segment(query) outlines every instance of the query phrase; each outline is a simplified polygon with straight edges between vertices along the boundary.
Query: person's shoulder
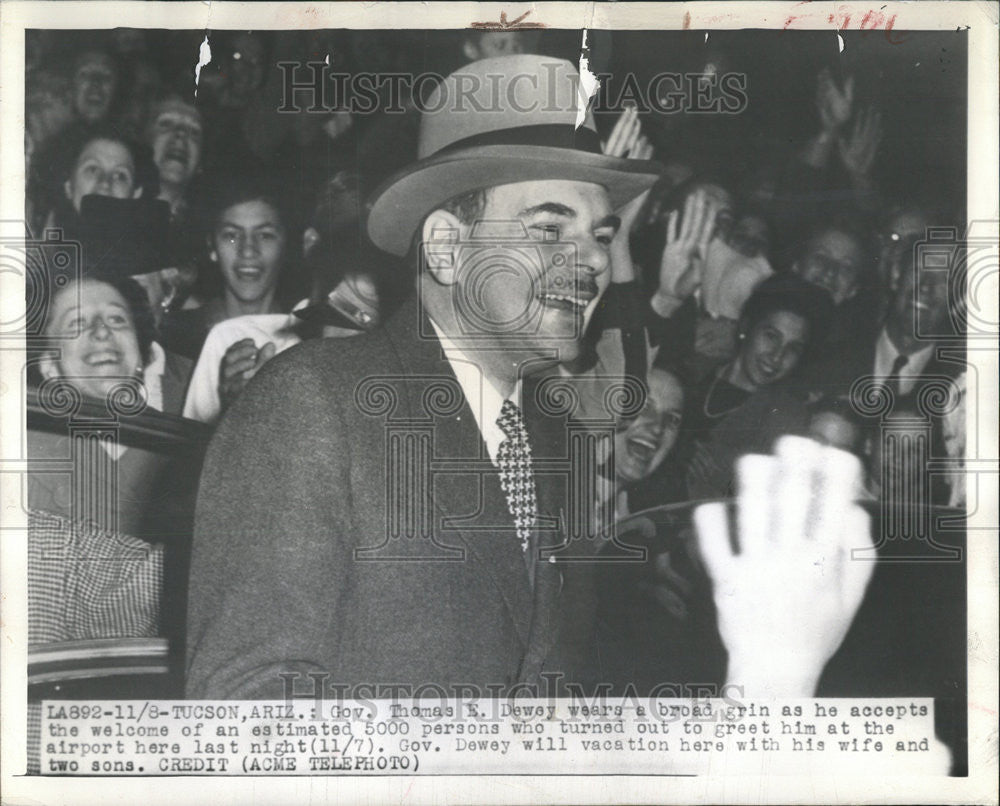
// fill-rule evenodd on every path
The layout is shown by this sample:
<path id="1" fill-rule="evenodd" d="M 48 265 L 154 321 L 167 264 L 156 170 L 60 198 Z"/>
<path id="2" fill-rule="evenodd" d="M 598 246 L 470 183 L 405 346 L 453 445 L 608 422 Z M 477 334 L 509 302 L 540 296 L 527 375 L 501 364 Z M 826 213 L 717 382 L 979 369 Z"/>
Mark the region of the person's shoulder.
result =
<path id="1" fill-rule="evenodd" d="M 328 394 L 335 394 L 338 389 L 350 387 L 367 376 L 398 369 L 394 351 L 381 330 L 348 338 L 323 338 L 306 340 L 277 355 L 267 363 L 253 380 L 252 385 L 259 380 L 279 389 L 288 384 L 307 389 L 324 390 Z"/>

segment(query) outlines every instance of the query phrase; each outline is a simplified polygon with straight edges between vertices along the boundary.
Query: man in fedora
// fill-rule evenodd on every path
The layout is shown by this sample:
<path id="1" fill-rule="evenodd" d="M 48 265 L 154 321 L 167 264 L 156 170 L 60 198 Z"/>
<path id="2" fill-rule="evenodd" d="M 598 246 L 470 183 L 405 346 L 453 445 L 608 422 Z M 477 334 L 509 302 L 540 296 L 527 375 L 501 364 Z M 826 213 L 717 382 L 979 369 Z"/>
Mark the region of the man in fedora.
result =
<path id="1" fill-rule="evenodd" d="M 654 163 L 603 156 L 591 116 L 580 114 L 579 76 L 568 62 L 524 55 L 479 61 L 444 80 L 425 105 L 417 161 L 386 182 L 369 201 L 368 234 L 377 246 L 417 266 L 416 295 L 383 328 L 349 342 L 318 340 L 298 346 L 267 363 L 223 419 L 207 454 L 196 516 L 189 610 L 187 694 L 198 699 L 304 696 L 390 696 L 473 686 L 484 695 L 542 682 L 547 672 L 572 677 L 572 662 L 559 641 L 560 628 L 583 616 L 566 598 L 559 548 L 567 540 L 568 488 L 588 482 L 567 470 L 569 414 L 546 384 L 559 363 L 571 360 L 609 278 L 609 247 L 619 224 L 613 212 L 648 189 L 659 176 Z M 731 561 L 715 539 L 709 559 L 732 577 Z"/>

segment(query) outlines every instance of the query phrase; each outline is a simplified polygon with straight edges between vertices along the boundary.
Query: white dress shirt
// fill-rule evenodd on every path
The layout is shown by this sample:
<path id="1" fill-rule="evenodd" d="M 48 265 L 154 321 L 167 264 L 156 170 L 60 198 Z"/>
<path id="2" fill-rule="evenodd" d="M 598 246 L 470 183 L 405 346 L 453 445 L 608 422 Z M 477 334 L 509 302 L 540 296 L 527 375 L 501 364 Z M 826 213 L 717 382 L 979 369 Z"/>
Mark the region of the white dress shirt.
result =
<path id="1" fill-rule="evenodd" d="M 163 376 L 165 372 L 166 353 L 158 342 L 154 341 L 151 344 L 151 362 L 143 369 L 143 382 L 145 389 L 147 407 L 159 411 L 163 411 Z"/>
<path id="2" fill-rule="evenodd" d="M 930 359 L 935 346 L 933 342 L 926 347 L 914 353 L 908 355 L 908 361 L 901 369 L 899 373 L 899 394 L 907 394 L 912 390 Z M 883 328 L 876 344 L 874 374 L 880 381 L 889 377 L 896 358 L 901 354 L 888 336 L 887 331 Z"/>
<path id="3" fill-rule="evenodd" d="M 478 429 L 486 446 L 490 459 L 494 466 L 498 467 L 498 448 L 507 437 L 497 423 L 505 399 L 486 377 L 479 364 L 464 354 L 441 330 L 431 319 L 432 325 L 439 339 L 441 346 L 475 418 Z M 521 382 L 519 378 L 511 395 L 507 399 L 520 407 L 521 389 Z"/>

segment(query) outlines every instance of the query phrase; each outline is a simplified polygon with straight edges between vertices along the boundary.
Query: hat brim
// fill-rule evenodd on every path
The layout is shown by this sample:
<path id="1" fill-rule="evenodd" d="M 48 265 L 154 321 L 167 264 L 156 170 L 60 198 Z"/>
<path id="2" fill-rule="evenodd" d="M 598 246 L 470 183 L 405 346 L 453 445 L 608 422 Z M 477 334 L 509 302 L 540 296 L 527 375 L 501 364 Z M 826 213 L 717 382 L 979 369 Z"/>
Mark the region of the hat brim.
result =
<path id="1" fill-rule="evenodd" d="M 373 243 L 381 249 L 394 255 L 403 256 L 409 251 L 415 231 L 425 217 L 442 203 L 456 196 L 479 189 L 520 182 L 544 180 L 567 180 L 599 184 L 607 189 L 613 209 L 617 210 L 649 188 L 662 177 L 662 167 L 654 161 L 624 159 L 558 147 L 497 145 L 472 147 L 422 160 L 391 177 L 373 194 L 368 204 L 367 231 Z"/>
<path id="2" fill-rule="evenodd" d="M 368 329 L 362 324 L 353 319 L 345 313 L 324 302 L 292 310 L 293 315 L 302 321 L 327 326 L 332 326 L 347 330 L 353 330 L 361 333 Z"/>

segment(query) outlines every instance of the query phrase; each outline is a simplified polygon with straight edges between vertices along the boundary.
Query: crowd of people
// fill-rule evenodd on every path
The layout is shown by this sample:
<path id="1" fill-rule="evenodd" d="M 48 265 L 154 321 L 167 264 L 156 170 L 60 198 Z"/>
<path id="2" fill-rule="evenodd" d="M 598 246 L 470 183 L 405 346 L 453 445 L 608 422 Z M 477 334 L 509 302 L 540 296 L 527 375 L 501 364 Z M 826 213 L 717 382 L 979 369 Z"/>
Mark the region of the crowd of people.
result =
<path id="1" fill-rule="evenodd" d="M 396 52 L 375 37 L 345 38 L 342 32 L 231 32 L 212 35 L 212 60 L 195 85 L 190 66 L 149 32 L 121 29 L 98 36 L 37 35 L 29 41 L 26 104 L 27 212 L 33 238 L 55 228 L 82 245 L 82 272 L 74 281 L 49 289 L 44 335 L 30 369 L 35 384 L 67 383 L 85 397 L 102 400 L 121 383 L 141 383 L 148 409 L 216 425 L 247 395 L 241 416 L 264 403 L 253 397 L 254 378 L 273 359 L 303 342 L 334 340 L 345 361 L 367 357 L 360 345 L 410 310 L 416 273 L 370 240 L 365 201 L 391 174 L 418 159 L 420 104 L 412 97 L 401 114 L 363 115 L 348 108 L 279 114 L 283 54 L 323 53 L 343 72 L 373 65 L 387 69 L 425 51 L 419 39 Z M 849 77 L 816 73 L 812 134 L 787 146 L 783 164 L 704 166 L 703 154 L 669 149 L 685 125 L 697 131 L 705 121 L 673 119 L 664 137 L 654 113 L 631 104 L 597 115 L 596 128 L 604 157 L 660 165 L 653 179 L 616 212 L 618 227 L 600 241 L 609 257 L 607 271 L 563 306 L 595 303 L 578 355 L 567 355 L 557 373 L 598 390 L 582 399 L 594 415 L 613 382 L 635 378 L 643 390 L 641 405 L 610 423 L 615 438 L 601 459 L 595 496 L 605 522 L 662 505 L 735 497 L 740 458 L 769 453 L 780 438 L 799 435 L 855 455 L 864 468 L 865 498 L 898 495 L 932 454 L 961 462 L 964 441 L 959 424 L 965 365 L 940 356 L 936 347 L 963 332 L 950 272 L 922 270 L 915 249 L 930 227 L 961 226 L 962 207 L 929 192 L 899 198 L 879 183 L 882 115 Z M 543 53 L 547 40 L 538 32 L 475 32 L 444 38 L 431 66 L 446 72 L 483 59 Z M 123 480 L 116 529 L 128 535 L 141 532 L 143 491 L 153 477 L 122 448 L 107 448 Z M 30 508 L 66 519 L 73 513 L 70 488 L 55 488 L 39 473 L 29 487 Z M 239 606 L 219 593 L 206 597 L 203 585 L 189 641 L 206 649 L 209 601 L 220 612 Z M 964 506 L 964 480 L 959 470 L 938 478 L 924 503 Z M 690 593 L 673 559 L 660 575 L 675 613 Z M 903 447 L 883 445 L 886 416 L 910 423 L 915 436 Z M 954 404 L 928 416 L 923 391 L 943 378 Z M 214 676 L 200 668 L 199 693 L 231 694 Z M 265 453 L 258 461 L 280 474 L 297 457 Z M 448 207 L 463 225 L 480 187 Z M 930 443 L 923 452 L 909 449 L 927 424 Z M 197 547 L 193 561 L 220 562 L 213 550 Z M 39 436 L 32 458 L 55 455 Z M 871 395 L 889 398 L 891 411 L 871 406 Z M 302 394 L 317 395 L 314 382 L 301 378 Z M 318 439 L 315 450 L 348 450 Z M 381 489 L 364 503 L 380 508 Z M 302 502 L 284 501 L 306 519 Z M 738 128 L 738 115 L 716 123 Z M 198 505 L 219 498 L 216 486 Z"/>

